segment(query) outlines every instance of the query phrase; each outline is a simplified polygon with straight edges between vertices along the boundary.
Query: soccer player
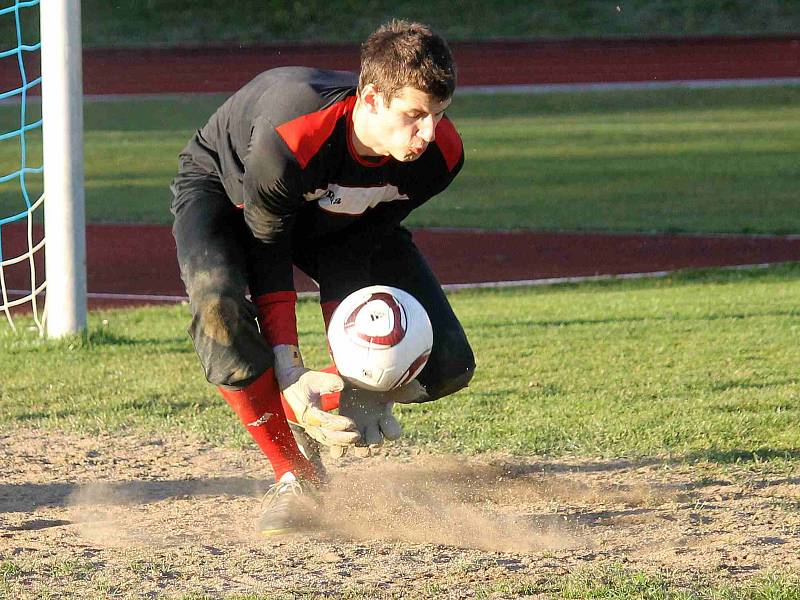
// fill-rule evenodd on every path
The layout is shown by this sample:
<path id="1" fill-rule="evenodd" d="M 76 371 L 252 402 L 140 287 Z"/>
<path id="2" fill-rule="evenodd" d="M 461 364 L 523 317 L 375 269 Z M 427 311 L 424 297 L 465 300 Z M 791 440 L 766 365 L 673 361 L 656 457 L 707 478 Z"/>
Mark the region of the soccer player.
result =
<path id="1" fill-rule="evenodd" d="M 181 274 L 189 296 L 192 318 L 189 333 L 209 381 L 216 385 L 272 465 L 276 482 L 267 493 L 257 529 L 267 535 L 289 531 L 304 520 L 302 497 L 325 479 L 317 442 L 329 446 L 337 456 L 351 445 L 361 457 L 386 439 L 399 438 L 400 427 L 392 413 L 393 402 L 425 402 L 446 396 L 468 385 L 474 370 L 474 356 L 462 328 L 435 277 L 401 222 L 410 212 L 446 188 L 461 169 L 464 157 L 461 139 L 444 113 L 451 102 L 456 80 L 453 58 L 444 40 L 423 24 L 395 20 L 377 29 L 362 46 L 360 74 L 295 67 L 276 68 L 260 74 L 226 101 L 181 152 L 179 173 L 172 182 L 174 233 Z M 355 290 L 375 283 L 397 287 L 414 295 L 429 313 L 435 341 L 427 364 L 416 380 L 388 394 L 349 388 L 332 368 L 316 372 L 305 367 L 298 347 L 293 264 L 317 281 L 325 326 L 339 301 Z M 338 404 L 338 414 L 329 411 Z"/>

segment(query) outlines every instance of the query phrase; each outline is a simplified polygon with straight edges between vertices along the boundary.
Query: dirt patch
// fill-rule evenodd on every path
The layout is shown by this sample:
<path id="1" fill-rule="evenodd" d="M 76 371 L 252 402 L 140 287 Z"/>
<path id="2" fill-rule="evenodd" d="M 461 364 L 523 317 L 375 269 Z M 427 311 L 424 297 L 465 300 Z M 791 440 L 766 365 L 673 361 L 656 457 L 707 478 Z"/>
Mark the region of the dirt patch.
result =
<path id="1" fill-rule="evenodd" d="M 800 479 L 796 473 L 768 474 L 706 466 L 677 465 L 659 461 L 524 460 L 498 456 L 475 458 L 421 455 L 401 448 L 369 460 L 350 459 L 331 465 L 333 482 L 324 496 L 326 508 L 313 529 L 291 536 L 264 540 L 251 531 L 261 494 L 271 482 L 269 470 L 257 450 L 224 450 L 177 437 L 162 439 L 140 435 L 84 437 L 23 430 L 0 437 L 0 567 L 0 588 L 14 597 L 33 597 L 47 590 L 82 597 L 153 597 L 158 595 L 301 592 L 336 594 L 355 589 L 423 595 L 435 588 L 453 597 L 468 597 L 474 588 L 513 577 L 541 581 L 583 566 L 622 563 L 637 569 L 669 568 L 678 572 L 742 579 L 771 570 L 798 571 L 800 564 Z"/>

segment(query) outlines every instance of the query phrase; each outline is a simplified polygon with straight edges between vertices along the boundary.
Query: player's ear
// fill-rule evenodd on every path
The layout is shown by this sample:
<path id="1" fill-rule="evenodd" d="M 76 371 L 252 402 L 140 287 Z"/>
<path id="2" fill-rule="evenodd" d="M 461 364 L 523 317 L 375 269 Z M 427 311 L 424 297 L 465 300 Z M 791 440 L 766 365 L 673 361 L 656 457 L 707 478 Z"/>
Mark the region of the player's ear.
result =
<path id="1" fill-rule="evenodd" d="M 371 113 L 377 113 L 379 108 L 383 104 L 383 99 L 380 93 L 374 85 L 375 84 L 366 84 L 361 91 L 361 100 Z"/>

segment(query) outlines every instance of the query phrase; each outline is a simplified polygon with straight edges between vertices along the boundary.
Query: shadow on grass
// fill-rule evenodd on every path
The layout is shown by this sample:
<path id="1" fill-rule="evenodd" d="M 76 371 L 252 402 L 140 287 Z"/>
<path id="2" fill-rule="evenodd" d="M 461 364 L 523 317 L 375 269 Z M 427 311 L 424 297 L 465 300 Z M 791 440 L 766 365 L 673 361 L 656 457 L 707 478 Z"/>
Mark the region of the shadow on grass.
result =
<path id="1" fill-rule="evenodd" d="M 102 422 L 105 426 L 113 428 L 119 421 L 115 415 L 124 421 L 123 413 L 129 415 L 145 416 L 149 419 L 173 419 L 183 417 L 192 418 L 207 408 L 215 406 L 215 402 L 208 403 L 200 399 L 191 399 L 177 400 L 169 391 L 162 394 L 155 394 L 123 400 L 109 400 L 104 404 L 105 411 L 100 415 L 95 412 L 98 401 L 90 401 L 89 405 L 73 404 L 68 407 L 49 407 L 38 410 L 19 408 L 17 412 L 4 415 L 5 422 L 18 423 L 24 427 L 37 426 L 43 421 L 55 421 L 59 422 L 73 419 L 82 422 L 96 424 Z"/>
<path id="2" fill-rule="evenodd" d="M 710 449 L 688 453 L 684 458 L 687 462 L 706 461 L 725 464 L 757 462 L 773 460 L 796 460 L 800 459 L 800 449 L 792 448 L 769 448 L 764 447 L 753 449 L 741 449 L 737 448 L 724 450 L 716 449 Z"/>
<path id="3" fill-rule="evenodd" d="M 38 507 L 47 506 L 64 507 L 85 504 L 100 504 L 121 505 L 154 503 L 168 499 L 192 496 L 233 496 L 258 497 L 272 481 L 240 477 L 216 477 L 207 479 L 169 480 L 136 480 L 102 483 L 79 484 L 75 483 L 38 483 L 0 484 L 0 513 L 19 512 L 32 512 Z"/>
<path id="4" fill-rule="evenodd" d="M 184 351 L 192 351 L 187 337 L 157 338 L 135 338 L 119 334 L 103 329 L 94 329 L 89 331 L 85 338 L 84 345 L 90 347 L 99 345 L 108 346 L 135 346 L 139 347 L 148 346 L 157 346 L 161 348 L 165 346 L 169 346 L 171 351 L 179 352 Z"/>
<path id="5" fill-rule="evenodd" d="M 193 352 L 188 335 L 155 338 L 149 337 L 133 337 L 116 333 L 105 328 L 93 328 L 86 332 L 67 336 L 57 339 L 42 339 L 32 333 L 29 338 L 22 341 L 21 350 L 27 350 L 35 352 L 59 351 L 76 351 L 91 350 L 97 347 L 108 347 L 135 348 L 143 353 L 157 352 L 162 353 L 166 351 L 179 354 Z"/>
<path id="6" fill-rule="evenodd" d="M 755 390 L 768 389 L 777 387 L 797 384 L 797 379 L 783 379 L 781 380 L 759 381 L 758 382 L 746 381 L 737 381 L 733 380 L 712 382 L 709 386 L 709 390 L 713 392 L 725 392 L 731 390 L 744 390 L 751 389 Z M 742 409 L 736 405 L 736 407 L 723 406 L 716 409 L 722 412 L 736 412 Z"/>
<path id="7" fill-rule="evenodd" d="M 639 469 L 645 467 L 689 464 L 701 462 L 708 462 L 722 464 L 738 464 L 766 462 L 772 460 L 800 460 L 800 449 L 794 448 L 761 448 L 753 449 L 730 449 L 724 450 L 713 448 L 693 451 L 676 457 L 652 457 L 624 458 L 601 460 L 571 460 L 520 462 L 505 462 L 508 476 L 518 477 L 536 473 L 548 472 L 553 473 L 566 472 L 573 473 L 608 472 Z"/>
<path id="8" fill-rule="evenodd" d="M 697 316 L 661 316 L 651 315 L 644 317 L 614 317 L 599 319 L 574 319 L 554 320 L 518 319 L 488 323 L 482 323 L 481 327 L 485 329 L 497 329 L 527 327 L 525 328 L 559 328 L 575 326 L 585 326 L 669 322 L 675 323 L 696 322 L 710 322 L 726 320 L 741 320 L 751 318 L 775 317 L 780 318 L 793 318 L 798 316 L 798 310 L 786 310 L 784 311 L 755 311 L 748 313 L 731 313 Z M 567 287 L 575 284 L 563 284 Z M 628 285 L 628 281 L 623 284 Z M 615 283 L 624 283 L 620 281 Z"/>

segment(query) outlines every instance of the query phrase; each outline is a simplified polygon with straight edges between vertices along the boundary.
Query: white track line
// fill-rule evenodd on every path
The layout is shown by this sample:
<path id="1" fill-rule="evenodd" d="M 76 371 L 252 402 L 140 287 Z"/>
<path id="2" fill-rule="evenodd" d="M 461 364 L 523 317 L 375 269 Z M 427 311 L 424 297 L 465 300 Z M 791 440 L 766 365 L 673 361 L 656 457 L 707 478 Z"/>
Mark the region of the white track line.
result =
<path id="1" fill-rule="evenodd" d="M 445 284 L 441 287 L 446 291 L 455 291 L 479 289 L 497 289 L 523 287 L 546 286 L 592 282 L 606 281 L 663 278 L 688 269 L 586 276 L 548 278 L 456 284 Z M 174 303 L 188 302 L 189 298 L 185 296 L 165 295 L 102 293 L 90 292 L 86 295 L 91 300 L 132 301 Z M 787 262 L 779 262 L 715 267 L 701 267 L 705 269 L 737 270 L 762 269 L 782 264 L 787 264 Z M 318 292 L 298 292 L 298 298 L 315 298 L 319 296 Z M 21 290 L 7 290 L 9 295 L 18 296 L 28 295 L 31 291 Z"/>
<path id="2" fill-rule="evenodd" d="M 679 272 L 684 272 L 690 270 L 710 269 L 733 270 L 762 269 L 782 264 L 787 264 L 787 262 L 778 262 L 776 263 L 765 263 L 712 267 L 698 267 L 670 270 L 601 275 L 532 279 L 462 284 L 445 284 L 441 287 L 447 291 L 453 291 L 490 288 L 495 289 L 518 287 L 546 286 L 591 282 L 621 280 L 657 278 L 664 278 Z"/>

